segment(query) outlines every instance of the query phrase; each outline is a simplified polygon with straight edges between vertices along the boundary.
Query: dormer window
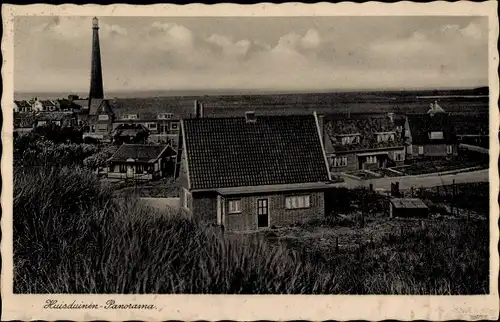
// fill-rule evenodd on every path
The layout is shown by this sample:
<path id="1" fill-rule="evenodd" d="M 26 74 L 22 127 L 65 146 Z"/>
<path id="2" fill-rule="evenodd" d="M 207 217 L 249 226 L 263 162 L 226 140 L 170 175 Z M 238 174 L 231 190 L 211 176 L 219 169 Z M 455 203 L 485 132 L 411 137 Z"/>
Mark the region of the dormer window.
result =
<path id="1" fill-rule="evenodd" d="M 173 118 L 173 114 L 171 113 L 159 113 L 158 115 L 158 119 L 161 119 L 168 120 Z"/>
<path id="2" fill-rule="evenodd" d="M 377 137 L 377 142 L 383 142 L 394 141 L 395 139 L 395 133 L 393 132 L 379 132 L 381 133 L 376 133 Z"/>
<path id="3" fill-rule="evenodd" d="M 434 131 L 429 133 L 429 138 L 432 140 L 442 140 L 444 138 L 443 133 L 442 131 Z"/>
<path id="4" fill-rule="evenodd" d="M 339 136 L 339 141 L 340 141 L 342 145 L 357 144 L 360 142 L 360 135 L 358 134 L 350 134 L 346 135 L 343 135 Z"/>
<path id="5" fill-rule="evenodd" d="M 122 117 L 122 119 L 127 120 L 133 120 L 138 119 L 138 115 L 136 114 L 124 114 Z"/>

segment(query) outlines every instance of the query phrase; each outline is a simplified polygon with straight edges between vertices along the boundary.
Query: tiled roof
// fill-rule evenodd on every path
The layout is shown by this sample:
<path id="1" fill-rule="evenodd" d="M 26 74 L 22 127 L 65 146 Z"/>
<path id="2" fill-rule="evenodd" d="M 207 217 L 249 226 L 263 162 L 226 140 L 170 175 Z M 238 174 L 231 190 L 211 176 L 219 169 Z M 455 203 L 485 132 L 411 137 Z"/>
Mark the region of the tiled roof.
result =
<path id="1" fill-rule="evenodd" d="M 110 104 L 109 100 L 103 99 L 92 99 L 90 105 L 89 111 L 89 115 L 93 115 L 92 116 L 100 114 L 106 114 L 110 115 L 114 114 L 113 110 Z"/>
<path id="2" fill-rule="evenodd" d="M 175 153 L 170 146 L 166 145 L 146 144 L 123 144 L 108 161 L 125 161 L 131 158 L 137 161 L 146 162 L 153 161 L 159 157 L 160 157 L 162 152 L 165 150 L 168 156 L 175 155 Z"/>
<path id="3" fill-rule="evenodd" d="M 304 115 L 302 116 L 256 116 L 256 123 L 246 123 L 245 118 L 211 118 L 189 119 L 183 120 L 183 124 L 186 144 L 189 175 L 192 189 L 208 189 L 265 185 L 294 184 L 329 181 L 329 177 L 314 115 Z"/>
<path id="4" fill-rule="evenodd" d="M 395 147 L 403 145 L 403 140 L 401 132 L 398 132 L 396 127 L 401 123 L 391 122 L 388 116 L 384 115 L 378 116 L 359 116 L 353 115 L 349 117 L 338 117 L 330 118 L 326 117 L 324 121 L 324 129 L 330 140 L 334 150 L 327 152 L 342 151 L 348 151 Z M 360 134 L 359 143 L 346 144 L 342 144 L 340 136 L 348 134 Z M 376 132 L 395 132 L 394 141 L 378 142 Z"/>
<path id="5" fill-rule="evenodd" d="M 36 117 L 35 113 L 22 113 L 24 114 L 15 113 L 14 116 L 14 128 L 32 128 L 34 125 L 36 120 L 35 115 Z"/>
<path id="6" fill-rule="evenodd" d="M 113 135 L 131 136 L 135 136 L 136 135 L 140 132 L 142 131 L 149 132 L 149 130 L 141 124 L 120 124 L 113 130 Z"/>
<path id="7" fill-rule="evenodd" d="M 25 100 L 21 100 L 23 101 L 14 101 L 17 106 L 21 108 L 27 108 L 31 107 L 31 104 Z"/>
<path id="8" fill-rule="evenodd" d="M 456 135 L 454 126 L 452 120 L 447 113 L 437 113 L 432 116 L 428 114 L 408 114 L 407 116 L 412 138 L 412 144 L 422 145 L 431 143 L 429 136 L 429 132 L 439 131 L 443 132 L 443 140 L 432 140 L 432 143 L 442 144 L 445 143 L 453 143 L 456 139 Z"/>
<path id="9" fill-rule="evenodd" d="M 55 112 L 40 112 L 36 115 L 36 119 L 41 121 L 46 120 L 58 120 L 69 119 L 74 118 L 74 114 L 71 112 L 62 112 L 59 111 Z"/>
<path id="10" fill-rule="evenodd" d="M 194 100 L 187 100 L 179 99 L 178 101 L 168 100 L 161 98 L 133 98 L 129 99 L 116 99 L 109 101 L 118 120 L 124 116 L 130 114 L 137 114 L 139 120 L 155 120 L 158 118 L 158 114 L 163 113 L 171 113 L 175 116 L 172 118 L 178 120 L 183 117 L 189 117 L 194 111 Z"/>
<path id="11" fill-rule="evenodd" d="M 49 100 L 41 100 L 42 105 L 47 107 L 50 106 L 55 106 L 55 103 L 53 101 Z"/>

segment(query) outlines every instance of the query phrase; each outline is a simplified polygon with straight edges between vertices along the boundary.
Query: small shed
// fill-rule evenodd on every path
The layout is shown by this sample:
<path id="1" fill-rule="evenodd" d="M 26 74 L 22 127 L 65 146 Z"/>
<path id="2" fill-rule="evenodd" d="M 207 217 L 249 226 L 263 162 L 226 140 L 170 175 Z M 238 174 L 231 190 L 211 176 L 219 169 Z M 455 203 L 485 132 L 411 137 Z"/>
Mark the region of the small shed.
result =
<path id="1" fill-rule="evenodd" d="M 389 204 L 389 214 L 391 218 L 396 217 L 414 217 L 425 218 L 429 216 L 429 212 L 428 208 L 422 200 L 417 198 L 391 198 Z"/>

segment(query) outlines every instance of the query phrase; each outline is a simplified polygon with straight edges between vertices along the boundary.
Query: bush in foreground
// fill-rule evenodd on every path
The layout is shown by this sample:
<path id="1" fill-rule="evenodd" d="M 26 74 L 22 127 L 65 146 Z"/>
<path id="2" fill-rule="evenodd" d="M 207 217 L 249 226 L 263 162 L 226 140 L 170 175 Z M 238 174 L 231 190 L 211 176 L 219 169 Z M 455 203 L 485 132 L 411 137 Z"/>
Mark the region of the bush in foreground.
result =
<path id="1" fill-rule="evenodd" d="M 435 253 L 424 252 L 420 249 L 428 239 L 425 235 L 410 237 L 403 243 L 388 243 L 368 258 L 351 255 L 334 255 L 333 250 L 310 247 L 291 247 L 278 243 L 268 243 L 259 235 L 223 234 L 216 228 L 205 228 L 186 218 L 176 214 L 166 214 L 147 208 L 132 198 L 112 199 L 110 191 L 100 185 L 94 174 L 85 170 L 64 168 L 40 171 L 23 170 L 15 173 L 14 226 L 14 288 L 16 293 L 206 293 L 273 294 L 410 293 L 468 293 L 483 292 L 484 274 L 477 274 L 489 260 L 484 253 L 473 253 L 474 247 L 482 249 L 486 246 L 477 244 L 470 245 L 467 252 L 455 247 L 454 238 L 461 242 L 471 242 L 458 236 L 438 239 L 439 232 L 433 235 L 433 247 L 438 247 Z M 455 253 L 443 250 L 450 245 L 454 247 Z M 470 278 L 470 283 L 460 279 L 477 275 Z M 463 267 L 455 265 L 458 257 Z M 463 288 L 453 287 L 462 282 Z"/>

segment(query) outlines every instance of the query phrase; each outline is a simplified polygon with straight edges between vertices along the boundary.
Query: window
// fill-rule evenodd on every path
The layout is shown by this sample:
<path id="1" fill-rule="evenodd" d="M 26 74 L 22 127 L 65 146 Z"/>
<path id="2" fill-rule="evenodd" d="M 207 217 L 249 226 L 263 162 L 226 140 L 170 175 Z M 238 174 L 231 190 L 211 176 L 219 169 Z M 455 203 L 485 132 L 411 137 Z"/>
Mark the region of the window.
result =
<path id="1" fill-rule="evenodd" d="M 395 135 L 393 132 L 389 132 L 385 133 L 378 133 L 377 136 L 377 142 L 381 142 L 394 141 Z"/>
<path id="2" fill-rule="evenodd" d="M 305 195 L 303 196 L 296 196 L 286 197 L 285 200 L 285 205 L 286 209 L 298 209 L 309 208 L 310 206 L 310 197 L 309 195 Z"/>
<path id="3" fill-rule="evenodd" d="M 122 118 L 131 120 L 138 119 L 138 115 L 136 114 L 127 114 L 129 115 L 124 115 L 124 117 Z"/>
<path id="4" fill-rule="evenodd" d="M 422 146 L 418 146 L 418 153 L 419 155 L 423 155 L 424 153 L 424 147 Z"/>
<path id="5" fill-rule="evenodd" d="M 54 121 L 54 123 L 56 126 L 60 126 L 61 125 L 61 121 Z"/>
<path id="6" fill-rule="evenodd" d="M 352 144 L 356 144 L 359 143 L 359 136 L 357 135 L 354 135 L 350 136 L 343 136 L 341 137 L 341 141 L 342 145 Z"/>
<path id="7" fill-rule="evenodd" d="M 348 160 L 347 156 L 341 156 L 339 157 L 333 157 L 331 160 L 331 165 L 334 167 L 346 167 L 348 162 Z"/>
<path id="8" fill-rule="evenodd" d="M 443 136 L 443 132 L 441 131 L 436 131 L 434 132 L 430 132 L 430 139 L 433 140 L 443 139 L 444 138 Z"/>
<path id="9" fill-rule="evenodd" d="M 98 119 L 100 120 L 98 121 L 106 121 L 110 118 L 109 117 L 108 115 L 99 115 Z"/>
<path id="10" fill-rule="evenodd" d="M 119 167 L 119 172 L 122 173 L 126 173 L 126 165 L 124 164 L 120 164 Z"/>
<path id="11" fill-rule="evenodd" d="M 397 161 L 403 161 L 403 153 L 401 152 L 394 152 L 394 160 Z"/>
<path id="12" fill-rule="evenodd" d="M 171 123 L 170 129 L 171 128 L 172 130 L 176 130 L 178 129 L 178 125 L 180 125 L 176 122 L 175 122 Z"/>
<path id="13" fill-rule="evenodd" d="M 190 209 L 191 201 L 192 203 L 192 198 L 191 194 L 188 190 L 184 189 L 182 204 L 182 206 L 186 209 Z"/>
<path id="14" fill-rule="evenodd" d="M 155 130 L 157 129 L 157 123 L 148 123 L 147 125 L 148 129 Z"/>
<path id="15" fill-rule="evenodd" d="M 169 119 L 173 118 L 173 114 L 171 113 L 159 113 L 158 115 L 158 119 Z"/>
<path id="16" fill-rule="evenodd" d="M 236 199 L 234 200 L 229 200 L 228 203 L 229 208 L 228 213 L 240 213 L 241 211 L 241 201 L 240 199 Z"/>
<path id="17" fill-rule="evenodd" d="M 47 122 L 45 121 L 38 121 L 38 126 L 42 126 L 46 125 Z"/>
<path id="18" fill-rule="evenodd" d="M 136 167 L 136 173 L 142 173 L 144 170 L 144 166 L 141 164 L 137 164 Z"/>
<path id="19" fill-rule="evenodd" d="M 453 146 L 451 145 L 447 145 L 447 153 L 449 154 L 453 154 Z"/>
<path id="20" fill-rule="evenodd" d="M 268 200 L 266 199 L 258 199 L 257 202 L 257 214 L 260 215 L 268 215 Z"/>
<path id="21" fill-rule="evenodd" d="M 377 163 L 377 157 L 375 156 L 368 156 L 366 160 L 367 164 L 373 164 Z"/>

